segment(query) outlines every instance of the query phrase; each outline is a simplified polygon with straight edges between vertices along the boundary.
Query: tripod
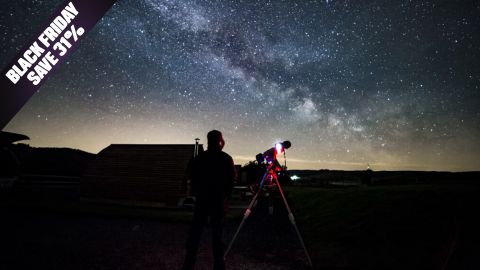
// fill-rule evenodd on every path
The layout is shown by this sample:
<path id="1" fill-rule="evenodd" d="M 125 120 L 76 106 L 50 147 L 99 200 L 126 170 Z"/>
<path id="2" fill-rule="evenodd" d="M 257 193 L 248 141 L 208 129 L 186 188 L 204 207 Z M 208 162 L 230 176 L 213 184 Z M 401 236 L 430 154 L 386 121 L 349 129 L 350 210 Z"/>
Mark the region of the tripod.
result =
<path id="1" fill-rule="evenodd" d="M 312 267 L 312 262 L 308 252 L 306 248 L 302 237 L 296 225 L 295 219 L 293 214 L 288 204 L 282 188 L 278 180 L 277 173 L 278 167 L 272 161 L 268 166 L 263 176 L 259 186 L 258 191 L 254 196 L 251 201 L 248 207 L 245 211 L 244 216 L 237 230 L 228 246 L 224 255 L 225 260 L 233 244 L 241 229 L 251 213 L 252 209 L 256 204 L 259 195 L 263 188 L 266 181 L 272 185 L 276 185 L 277 186 L 283 201 L 287 210 L 289 219 L 294 228 L 298 238 L 303 248 L 310 267 Z"/>

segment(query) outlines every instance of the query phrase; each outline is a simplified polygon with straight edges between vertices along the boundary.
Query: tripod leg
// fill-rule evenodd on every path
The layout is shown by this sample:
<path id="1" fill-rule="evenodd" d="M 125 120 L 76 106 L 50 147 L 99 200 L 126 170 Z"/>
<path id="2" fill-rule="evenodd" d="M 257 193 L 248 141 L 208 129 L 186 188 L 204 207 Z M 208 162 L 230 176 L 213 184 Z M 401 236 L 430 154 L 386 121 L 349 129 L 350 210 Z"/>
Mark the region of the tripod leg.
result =
<path id="1" fill-rule="evenodd" d="M 251 209 L 254 207 L 258 197 L 263 187 L 264 182 L 266 178 L 268 175 L 268 170 L 263 176 L 261 181 L 259 187 L 258 191 L 252 199 L 249 205 L 245 211 L 244 216 L 237 230 L 229 244 L 224 254 L 224 260 L 225 260 L 234 242 L 245 222 L 248 218 L 251 213 Z"/>
<path id="2" fill-rule="evenodd" d="M 304 243 L 303 239 L 297 226 L 295 221 L 294 216 L 289 206 L 285 196 L 282 188 L 277 178 L 275 178 L 276 183 L 281 195 L 283 201 L 285 205 L 288 212 L 288 215 L 289 219 L 295 230 L 298 238 L 303 248 L 308 261 L 310 267 L 314 266 L 313 265 L 309 254 Z"/>
<path id="3" fill-rule="evenodd" d="M 244 216 L 238 228 L 228 246 L 226 250 L 224 256 L 224 258 L 225 260 L 235 240 L 239 233 L 245 222 L 248 218 L 251 213 L 251 209 L 253 206 L 256 200 L 259 193 L 257 193 L 252 200 L 249 206 L 245 211 Z"/>

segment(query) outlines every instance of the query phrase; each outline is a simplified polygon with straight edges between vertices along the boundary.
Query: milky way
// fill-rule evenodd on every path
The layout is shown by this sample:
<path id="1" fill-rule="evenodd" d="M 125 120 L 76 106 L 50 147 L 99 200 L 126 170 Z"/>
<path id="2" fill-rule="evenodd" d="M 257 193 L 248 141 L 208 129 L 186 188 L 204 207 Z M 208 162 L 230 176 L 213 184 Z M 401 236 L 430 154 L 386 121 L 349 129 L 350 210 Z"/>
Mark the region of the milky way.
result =
<path id="1" fill-rule="evenodd" d="M 289 168 L 365 169 L 368 163 L 375 170 L 480 170 L 480 4 L 476 1 L 202 1 L 119 0 L 81 43 L 79 48 L 4 129 L 29 135 L 33 146 L 74 147 L 95 153 L 112 143 L 192 143 L 197 136 L 205 143 L 205 133 L 214 128 L 223 131 L 227 144 L 225 149 L 241 164 L 253 159 L 256 154 L 272 146 L 274 142 L 289 138 L 293 145 L 287 156 Z M 2 68 L 15 56 L 60 1 L 24 1 L 3 2 L 0 14 Z"/>

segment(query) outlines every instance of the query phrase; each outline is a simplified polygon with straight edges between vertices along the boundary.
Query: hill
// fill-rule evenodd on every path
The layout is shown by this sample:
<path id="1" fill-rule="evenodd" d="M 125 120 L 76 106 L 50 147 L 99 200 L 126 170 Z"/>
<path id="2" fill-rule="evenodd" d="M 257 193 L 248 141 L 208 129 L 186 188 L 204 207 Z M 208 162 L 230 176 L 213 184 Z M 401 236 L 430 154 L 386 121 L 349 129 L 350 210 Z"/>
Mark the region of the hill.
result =
<path id="1" fill-rule="evenodd" d="M 341 185 L 358 185 L 362 183 L 362 180 L 368 182 L 368 184 L 377 185 L 402 184 L 418 184 L 441 183 L 456 183 L 477 182 L 480 178 L 480 172 L 447 172 L 425 171 L 353 171 L 331 170 L 324 169 L 322 170 L 289 170 L 290 176 L 296 176 L 295 184 L 314 186 Z"/>
<path id="2" fill-rule="evenodd" d="M 20 164 L 20 172 L 23 174 L 46 175 L 76 176 L 80 176 L 87 166 L 90 161 L 96 156 L 94 154 L 75 149 L 65 148 L 43 148 L 31 147 L 26 144 L 14 144 L 9 146 L 9 149 L 14 153 Z"/>

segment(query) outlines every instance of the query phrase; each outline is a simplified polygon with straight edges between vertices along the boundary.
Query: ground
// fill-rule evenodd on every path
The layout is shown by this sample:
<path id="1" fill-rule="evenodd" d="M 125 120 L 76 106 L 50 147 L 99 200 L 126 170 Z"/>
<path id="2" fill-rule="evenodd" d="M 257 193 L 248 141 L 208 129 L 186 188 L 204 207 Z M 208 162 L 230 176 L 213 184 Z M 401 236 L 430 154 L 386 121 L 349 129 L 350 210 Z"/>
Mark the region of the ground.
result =
<path id="1" fill-rule="evenodd" d="M 189 224 L 181 219 L 173 222 L 151 216 L 146 218 L 134 217 L 117 217 L 86 214 L 75 214 L 69 215 L 47 211 L 34 211 L 27 209 L 2 209 L 1 213 L 3 221 L 0 226 L 3 236 L 0 246 L 2 250 L 2 269 L 113 269 L 117 270 L 128 269 L 180 269 L 184 254 L 184 246 Z M 227 262 L 228 269 L 306 269 L 305 256 L 283 210 L 275 209 L 273 217 L 269 215 L 261 203 L 243 228 L 229 255 Z M 212 261 L 210 245 L 210 228 L 206 227 L 198 257 L 197 269 L 211 269 Z M 225 221 L 225 245 L 229 242 L 239 223 L 238 218 L 230 218 Z"/>
<path id="2" fill-rule="evenodd" d="M 308 187 L 288 188 L 287 194 L 314 265 L 315 269 L 480 269 L 477 257 L 480 251 L 476 243 L 480 240 L 478 214 L 480 206 L 479 185 L 475 184 L 400 185 L 365 187 L 317 188 Z M 73 196 L 64 196 L 65 192 L 58 192 L 57 196 L 43 194 L 33 199 L 30 193 L 27 201 L 16 196 L 0 196 L 0 251 L 1 269 L 116 269 L 180 269 L 184 253 L 184 247 L 191 213 L 183 211 L 158 211 L 146 208 L 118 208 L 101 205 L 87 205 L 72 203 Z M 269 215 L 265 198 L 259 203 L 241 231 L 227 259 L 227 269 L 308 269 L 304 252 L 293 230 L 281 201 L 277 197 L 273 215 Z M 199 253 L 197 269 L 211 269 L 212 260 L 209 240 L 210 232 L 207 226 Z M 225 223 L 224 239 L 226 245 L 232 237 L 242 217 L 242 211 L 232 209 Z"/>

